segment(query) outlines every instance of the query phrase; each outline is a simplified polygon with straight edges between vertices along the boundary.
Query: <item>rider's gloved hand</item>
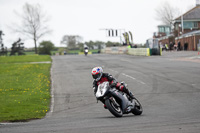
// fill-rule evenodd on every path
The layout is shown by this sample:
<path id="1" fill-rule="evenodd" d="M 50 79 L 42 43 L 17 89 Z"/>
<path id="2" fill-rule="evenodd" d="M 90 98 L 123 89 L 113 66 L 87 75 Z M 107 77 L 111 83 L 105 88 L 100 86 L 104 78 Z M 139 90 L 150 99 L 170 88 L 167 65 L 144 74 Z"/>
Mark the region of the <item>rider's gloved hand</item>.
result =
<path id="1" fill-rule="evenodd" d="M 111 88 L 116 87 L 117 83 L 115 83 L 113 82 L 110 86 Z"/>

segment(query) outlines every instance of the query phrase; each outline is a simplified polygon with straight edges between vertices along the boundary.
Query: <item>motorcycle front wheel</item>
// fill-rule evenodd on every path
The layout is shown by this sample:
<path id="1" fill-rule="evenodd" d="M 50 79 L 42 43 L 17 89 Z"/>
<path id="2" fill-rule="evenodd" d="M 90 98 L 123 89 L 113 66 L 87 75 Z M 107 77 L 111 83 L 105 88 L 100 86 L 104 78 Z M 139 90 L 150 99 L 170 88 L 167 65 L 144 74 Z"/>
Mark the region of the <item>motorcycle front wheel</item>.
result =
<path id="1" fill-rule="evenodd" d="M 139 101 L 135 98 L 136 99 L 132 99 L 135 101 L 135 106 L 133 110 L 132 111 L 133 114 L 136 115 L 141 115 L 143 111 L 142 105 L 141 105 Z"/>
<path id="2" fill-rule="evenodd" d="M 117 102 L 110 99 L 107 99 L 105 102 L 105 104 L 109 111 L 116 117 L 122 117 L 123 116 L 123 112 L 122 112 L 121 108 L 118 103 L 115 103 Z"/>

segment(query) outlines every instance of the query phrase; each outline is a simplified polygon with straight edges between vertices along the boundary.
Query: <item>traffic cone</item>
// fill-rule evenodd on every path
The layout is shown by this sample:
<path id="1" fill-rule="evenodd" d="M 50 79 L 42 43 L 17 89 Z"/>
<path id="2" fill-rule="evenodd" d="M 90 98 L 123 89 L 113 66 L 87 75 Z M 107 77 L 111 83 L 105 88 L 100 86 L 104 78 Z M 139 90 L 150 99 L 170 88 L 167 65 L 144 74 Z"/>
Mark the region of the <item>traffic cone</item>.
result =
<path id="1" fill-rule="evenodd" d="M 198 56 L 200 54 L 198 51 Z"/>

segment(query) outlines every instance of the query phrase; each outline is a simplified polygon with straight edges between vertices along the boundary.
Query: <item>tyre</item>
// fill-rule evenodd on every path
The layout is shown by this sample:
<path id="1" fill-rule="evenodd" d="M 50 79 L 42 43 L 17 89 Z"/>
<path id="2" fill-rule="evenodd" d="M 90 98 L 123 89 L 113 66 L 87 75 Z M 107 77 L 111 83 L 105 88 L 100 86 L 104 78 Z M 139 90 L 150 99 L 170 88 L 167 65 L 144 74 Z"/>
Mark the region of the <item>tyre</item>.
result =
<path id="1" fill-rule="evenodd" d="M 142 105 L 141 105 L 139 101 L 135 98 L 136 99 L 132 99 L 135 100 L 135 106 L 133 110 L 132 111 L 133 114 L 136 115 L 141 115 L 143 111 Z"/>
<path id="2" fill-rule="evenodd" d="M 120 106 L 119 107 L 118 103 L 116 103 L 115 99 L 114 101 L 110 99 L 107 99 L 105 102 L 105 104 L 109 111 L 116 117 L 122 117 L 123 115 L 123 113 Z"/>

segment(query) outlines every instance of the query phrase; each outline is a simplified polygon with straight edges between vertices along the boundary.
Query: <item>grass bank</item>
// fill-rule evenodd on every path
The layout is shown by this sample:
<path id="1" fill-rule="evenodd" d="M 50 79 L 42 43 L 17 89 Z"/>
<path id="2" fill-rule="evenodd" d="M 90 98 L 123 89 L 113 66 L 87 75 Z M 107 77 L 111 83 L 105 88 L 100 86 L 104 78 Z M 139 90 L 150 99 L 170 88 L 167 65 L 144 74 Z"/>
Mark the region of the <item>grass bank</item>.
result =
<path id="1" fill-rule="evenodd" d="M 33 55 L 31 56 L 20 56 L 4 57 L 0 57 L 0 122 L 13 121 L 25 121 L 31 119 L 35 119 L 44 117 L 49 110 L 50 98 L 50 70 L 51 64 L 30 64 L 25 62 L 51 61 L 50 56 L 43 56 Z"/>

